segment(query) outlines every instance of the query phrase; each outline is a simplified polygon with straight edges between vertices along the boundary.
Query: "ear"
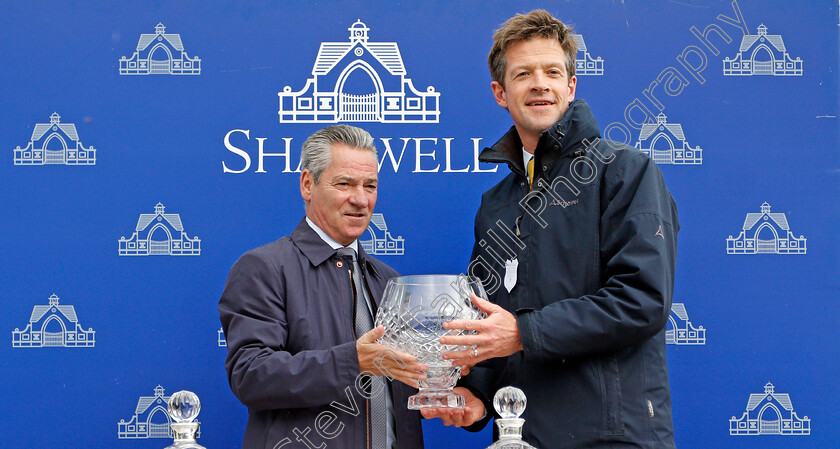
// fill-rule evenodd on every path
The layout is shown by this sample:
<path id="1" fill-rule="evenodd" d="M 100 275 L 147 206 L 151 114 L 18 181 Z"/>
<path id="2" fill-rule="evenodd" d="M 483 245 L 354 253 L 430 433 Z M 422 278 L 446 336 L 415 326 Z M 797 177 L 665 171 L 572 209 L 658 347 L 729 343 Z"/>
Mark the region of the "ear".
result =
<path id="1" fill-rule="evenodd" d="M 308 204 L 311 199 L 312 195 L 312 189 L 314 185 L 314 178 L 312 174 L 308 169 L 304 169 L 301 174 L 300 185 L 301 195 L 304 201 Z"/>
<path id="2" fill-rule="evenodd" d="M 569 93 L 568 100 L 570 104 L 575 98 L 576 90 L 576 83 L 577 79 L 576 76 L 572 76 L 570 80 L 569 81 Z"/>
<path id="3" fill-rule="evenodd" d="M 498 105 L 506 109 L 508 108 L 506 97 L 506 93 L 504 87 L 497 81 L 493 81 L 491 84 L 491 88 L 493 92 L 494 97 Z"/>

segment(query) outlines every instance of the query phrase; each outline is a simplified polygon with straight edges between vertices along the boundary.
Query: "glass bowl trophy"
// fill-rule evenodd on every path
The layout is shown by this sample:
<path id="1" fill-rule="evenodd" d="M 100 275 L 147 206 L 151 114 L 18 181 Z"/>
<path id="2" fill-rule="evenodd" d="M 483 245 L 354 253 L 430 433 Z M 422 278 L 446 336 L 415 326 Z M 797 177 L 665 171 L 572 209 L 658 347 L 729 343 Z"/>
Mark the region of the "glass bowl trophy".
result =
<path id="1" fill-rule="evenodd" d="M 390 279 L 386 285 L 374 326 L 384 325 L 385 331 L 378 343 L 415 356 L 420 362 L 429 366 L 426 381 L 419 381 L 419 392 L 408 399 L 408 408 L 414 410 L 426 408 L 462 408 L 466 405 L 464 397 L 452 391 L 460 375 L 461 368 L 442 358 L 443 353 L 466 348 L 462 346 L 440 344 L 439 339 L 444 336 L 474 335 L 475 331 L 449 330 L 443 328 L 443 323 L 460 319 L 486 319 L 486 314 L 476 307 L 471 300 L 471 294 L 486 298 L 481 282 L 473 278 L 462 275 L 413 275 Z"/>
<path id="2" fill-rule="evenodd" d="M 496 411 L 500 417 L 495 420 L 498 429 L 499 439 L 486 449 L 536 449 L 526 442 L 522 438 L 522 428 L 525 420 L 519 418 L 524 411 L 527 403 L 526 396 L 520 389 L 513 387 L 504 387 L 495 394 L 493 403 Z"/>
<path id="3" fill-rule="evenodd" d="M 176 422 L 170 424 L 174 434 L 174 443 L 164 449 L 206 449 L 205 447 L 196 443 L 195 436 L 200 423 L 194 421 L 200 410 L 200 402 L 197 396 L 193 392 L 187 391 L 180 391 L 173 394 L 168 401 L 168 408 L 170 417 Z"/>

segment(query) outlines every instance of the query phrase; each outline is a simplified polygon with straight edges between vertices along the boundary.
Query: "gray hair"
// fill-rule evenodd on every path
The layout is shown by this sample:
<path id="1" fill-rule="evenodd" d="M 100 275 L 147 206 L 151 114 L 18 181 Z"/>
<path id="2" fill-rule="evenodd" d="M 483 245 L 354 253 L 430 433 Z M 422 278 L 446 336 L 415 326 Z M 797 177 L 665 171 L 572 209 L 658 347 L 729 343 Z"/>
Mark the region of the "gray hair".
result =
<path id="1" fill-rule="evenodd" d="M 312 174 L 316 185 L 320 180 L 322 173 L 330 166 L 332 158 L 332 144 L 342 143 L 353 148 L 371 151 L 378 160 L 373 138 L 368 132 L 360 128 L 342 124 L 329 126 L 312 134 L 302 145 L 301 170 L 309 170 Z"/>

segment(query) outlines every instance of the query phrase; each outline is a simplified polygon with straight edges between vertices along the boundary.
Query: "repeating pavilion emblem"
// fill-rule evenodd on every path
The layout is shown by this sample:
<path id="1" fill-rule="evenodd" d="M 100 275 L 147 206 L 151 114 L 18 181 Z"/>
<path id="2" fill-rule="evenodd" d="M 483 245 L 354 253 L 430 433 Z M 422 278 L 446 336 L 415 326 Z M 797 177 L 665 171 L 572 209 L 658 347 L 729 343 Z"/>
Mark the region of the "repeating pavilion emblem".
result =
<path id="1" fill-rule="evenodd" d="M 803 72 L 802 60 L 798 57 L 794 60 L 789 56 L 781 35 L 768 35 L 766 26 L 762 23 L 758 28 L 758 35 L 752 35 L 748 34 L 743 36 L 738 54 L 732 60 L 728 57 L 723 60 L 723 74 L 727 76 L 744 76 L 761 75 L 784 76 L 802 76 Z"/>
<path id="2" fill-rule="evenodd" d="M 683 345 L 706 345 L 706 330 L 703 326 L 695 327 L 690 321 L 684 303 L 673 303 L 666 327 L 666 344 Z"/>
<path id="3" fill-rule="evenodd" d="M 74 306 L 70 305 L 59 305 L 59 297 L 53 293 L 49 298 L 48 306 L 38 305 L 34 306 L 29 322 L 23 330 L 15 329 L 12 333 L 12 347 L 95 347 L 95 331 L 91 328 L 85 331 L 79 323 Z"/>
<path id="4" fill-rule="evenodd" d="M 770 213 L 770 204 L 766 202 L 761 205 L 761 213 L 748 213 L 744 222 L 741 233 L 735 239 L 730 235 L 727 239 L 727 254 L 806 254 L 806 238 L 801 235 L 797 238 L 791 231 L 785 213 Z"/>
<path id="5" fill-rule="evenodd" d="M 575 62 L 575 71 L 576 75 L 604 75 L 604 60 L 600 57 L 594 58 L 590 55 L 582 35 L 578 34 L 574 34 L 572 35 L 576 42 L 578 47 L 578 51 Z"/>
<path id="6" fill-rule="evenodd" d="M 312 75 L 300 91 L 293 92 L 291 86 L 285 86 L 279 94 L 279 122 L 284 123 L 386 122 L 416 123 L 439 123 L 439 94 L 433 86 L 428 86 L 424 93 L 415 89 L 412 80 L 406 76 L 407 72 L 397 42 L 370 42 L 368 35 L 369 28 L 358 20 L 350 28 L 349 42 L 322 42 L 312 70 Z"/>
<path id="7" fill-rule="evenodd" d="M 25 148 L 15 147 L 14 152 L 14 165 L 96 165 L 96 149 L 91 146 L 86 148 L 79 139 L 75 125 L 71 123 L 61 123 L 59 114 L 55 112 L 50 117 L 50 123 L 39 123 L 35 125 L 30 141 Z"/>
<path id="8" fill-rule="evenodd" d="M 138 439 L 161 438 L 172 439 L 174 436 L 170 425 L 172 421 L 168 412 L 168 404 L 169 396 L 164 395 L 164 388 L 159 385 L 154 389 L 154 396 L 143 396 L 139 397 L 134 413 L 128 423 L 122 418 L 118 424 L 118 439 Z M 200 437 L 200 427 L 195 437 Z"/>
<path id="9" fill-rule="evenodd" d="M 374 213 L 366 232 L 359 238 L 359 242 L 366 253 L 373 255 L 403 255 L 405 251 L 403 236 L 393 237 L 388 230 L 383 214 L 379 213 Z"/>
<path id="10" fill-rule="evenodd" d="M 185 231 L 179 214 L 164 213 L 164 206 L 159 202 L 155 207 L 155 214 L 140 214 L 135 230 L 130 238 L 121 237 L 119 241 L 119 256 L 176 255 L 200 255 L 200 244 L 201 240 L 197 237 L 189 238 Z"/>
<path id="11" fill-rule="evenodd" d="M 695 165 L 702 164 L 703 159 L 702 150 L 699 146 L 692 148 L 686 140 L 681 123 L 668 123 L 665 114 L 659 113 L 655 124 L 649 123 L 643 124 L 635 147 L 653 159 L 656 164 Z"/>
<path id="12" fill-rule="evenodd" d="M 730 435 L 810 435 L 811 427 L 810 419 L 806 416 L 803 418 L 799 418 L 793 408 L 789 394 L 774 393 L 774 384 L 768 382 L 765 386 L 763 394 L 751 394 L 745 411 L 740 418 L 731 417 L 729 421 Z"/>
<path id="13" fill-rule="evenodd" d="M 218 331 L 217 339 L 217 343 L 219 347 L 226 347 L 227 345 L 225 336 L 222 328 L 221 327 Z"/>
<path id="14" fill-rule="evenodd" d="M 119 61 L 119 75 L 199 75 L 201 71 L 201 61 L 198 57 L 190 58 L 184 49 L 180 34 L 166 33 L 164 24 L 160 23 L 155 27 L 155 34 L 141 34 L 136 48 L 131 58 L 121 57 Z"/>

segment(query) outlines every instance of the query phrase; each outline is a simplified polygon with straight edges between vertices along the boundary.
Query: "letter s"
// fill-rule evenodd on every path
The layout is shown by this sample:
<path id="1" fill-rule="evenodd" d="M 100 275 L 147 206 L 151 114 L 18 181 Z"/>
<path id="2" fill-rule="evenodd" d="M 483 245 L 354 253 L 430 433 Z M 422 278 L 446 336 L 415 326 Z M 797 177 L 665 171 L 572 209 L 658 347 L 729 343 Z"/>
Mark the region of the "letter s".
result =
<path id="1" fill-rule="evenodd" d="M 243 173 L 249 169 L 251 162 L 249 154 L 245 151 L 232 145 L 230 142 L 230 135 L 235 132 L 240 132 L 246 135 L 244 136 L 249 139 L 249 130 L 234 129 L 230 131 L 225 135 L 224 142 L 226 149 L 242 157 L 245 161 L 245 165 L 243 169 L 238 171 L 229 169 L 223 160 L 223 173 Z"/>

